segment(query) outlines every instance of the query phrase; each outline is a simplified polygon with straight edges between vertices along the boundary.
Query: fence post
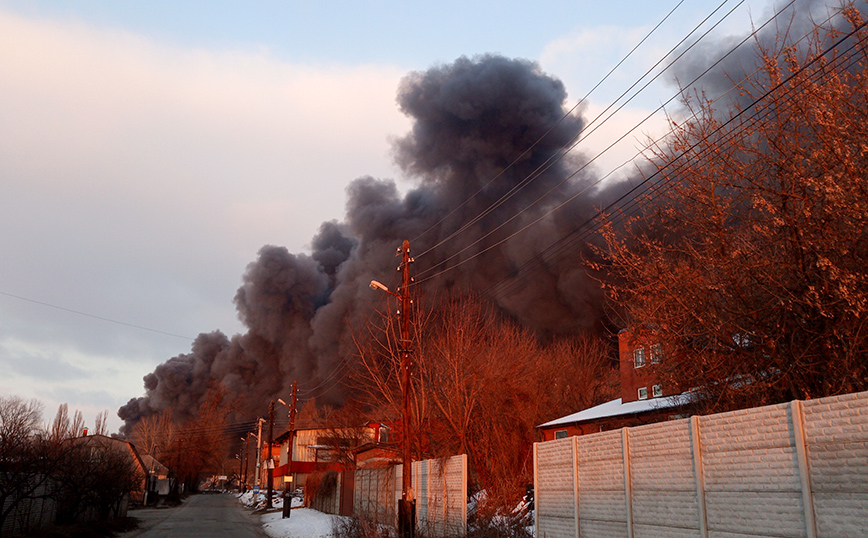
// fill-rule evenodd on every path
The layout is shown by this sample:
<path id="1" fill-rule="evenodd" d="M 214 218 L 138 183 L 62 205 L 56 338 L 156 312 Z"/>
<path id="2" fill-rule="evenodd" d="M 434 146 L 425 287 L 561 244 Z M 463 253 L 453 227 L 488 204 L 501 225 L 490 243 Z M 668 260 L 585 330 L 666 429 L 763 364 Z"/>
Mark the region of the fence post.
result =
<path id="1" fill-rule="evenodd" d="M 625 492 L 626 519 L 627 527 L 627 538 L 633 538 L 634 534 L 633 529 L 632 496 L 631 474 L 630 467 L 629 432 L 629 428 L 625 427 L 621 429 L 622 447 L 623 471 Z"/>
<path id="2" fill-rule="evenodd" d="M 691 446 L 693 457 L 693 469 L 697 499 L 697 506 L 700 538 L 708 538 L 707 518 L 705 496 L 704 470 L 703 468 L 700 439 L 699 417 L 695 415 L 690 417 L 690 422 Z"/>
<path id="3" fill-rule="evenodd" d="M 807 538 L 816 538 L 817 534 L 814 516 L 813 496 L 807 454 L 807 448 L 804 427 L 804 421 L 803 402 L 799 400 L 790 401 L 791 420 L 794 436 L 794 440 L 798 464 L 798 471 L 800 480 Z"/>
<path id="4" fill-rule="evenodd" d="M 540 484 L 538 479 L 539 475 L 539 467 L 538 448 L 539 442 L 535 442 L 533 445 L 533 466 L 534 488 L 534 536 L 540 536 L 539 529 L 539 515 L 540 509 L 539 498 Z"/>
<path id="5" fill-rule="evenodd" d="M 578 452 L 578 436 L 572 436 L 572 453 L 573 475 L 574 510 L 575 534 L 576 538 L 580 538 L 580 522 L 579 499 L 579 475 Z"/>

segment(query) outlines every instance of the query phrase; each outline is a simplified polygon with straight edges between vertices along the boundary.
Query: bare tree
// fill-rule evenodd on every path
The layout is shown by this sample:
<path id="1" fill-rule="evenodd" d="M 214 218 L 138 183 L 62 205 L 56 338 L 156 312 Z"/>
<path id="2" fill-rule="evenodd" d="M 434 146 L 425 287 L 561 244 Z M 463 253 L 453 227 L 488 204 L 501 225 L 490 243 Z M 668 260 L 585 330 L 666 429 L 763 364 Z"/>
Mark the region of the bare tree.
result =
<path id="1" fill-rule="evenodd" d="M 414 422 L 420 453 L 430 456 L 446 456 L 463 453 L 469 455 L 471 476 L 476 487 L 487 489 L 491 500 L 496 504 L 514 502 L 532 478 L 531 451 L 538 434 L 535 429 L 538 424 L 565 413 L 576 411 L 575 405 L 599 403 L 614 393 L 614 373 L 611 348 L 605 341 L 589 335 L 543 344 L 536 335 L 502 316 L 493 306 L 472 295 L 446 297 L 433 311 L 425 315 L 425 328 L 415 342 L 413 371 L 416 418 Z M 385 402 L 384 408 L 397 417 L 400 407 L 397 350 L 389 321 L 371 327 L 370 338 L 359 345 L 359 361 L 354 380 L 364 389 L 372 407 L 377 408 L 374 402 Z"/>
<path id="2" fill-rule="evenodd" d="M 159 458 L 170 470 L 176 478 L 175 486 L 183 484 L 188 491 L 195 491 L 201 479 L 207 474 L 215 474 L 220 470 L 227 452 L 229 439 L 225 432 L 228 416 L 237 409 L 237 405 L 226 389 L 218 385 L 210 387 L 194 418 L 182 424 L 169 429 L 163 420 L 169 420 L 170 415 L 166 415 L 156 423 L 157 432 L 142 438 L 147 443 L 157 443 L 152 445 L 159 447 Z M 161 432 L 171 432 L 171 439 L 165 447 L 160 445 Z M 148 426 L 139 431 L 145 432 Z"/>
<path id="3" fill-rule="evenodd" d="M 34 400 L 26 401 L 17 396 L 0 396 L 0 529 L 11 514 L 25 501 L 47 495 L 46 484 L 50 474 L 54 469 L 55 461 L 48 441 L 40 428 L 42 405 Z"/>
<path id="4" fill-rule="evenodd" d="M 703 396 L 695 401 L 703 412 L 849 392 L 868 389 L 868 355 L 866 345 L 868 310 L 868 95 L 866 32 L 858 12 L 850 7 L 842 11 L 852 25 L 849 37 L 833 29 L 817 27 L 808 47 L 781 42 L 758 51 L 763 67 L 738 88 L 752 107 L 732 110 L 728 117 L 700 95 L 685 96 L 693 117 L 677 125 L 667 146 L 657 150 L 652 162 L 657 166 L 656 186 L 645 199 L 644 213 L 629 218 L 623 230 L 611 224 L 606 231 L 607 255 L 614 276 L 607 284 L 610 298 L 624 314 L 628 323 L 656 333 L 664 345 L 666 382 Z M 840 39 L 837 51 L 828 45 Z"/>
<path id="5" fill-rule="evenodd" d="M 78 410 L 75 411 L 71 420 L 69 416 L 68 405 L 62 402 L 59 406 L 54 419 L 51 424 L 49 430 L 49 436 L 52 442 L 57 443 L 66 439 L 70 439 L 82 435 L 85 425 L 82 413 Z"/>
<path id="6" fill-rule="evenodd" d="M 104 410 L 104 411 L 97 413 L 93 430 L 93 434 L 98 435 L 108 435 L 107 419 L 108 417 L 108 410 Z"/>
<path id="7" fill-rule="evenodd" d="M 98 435 L 66 439 L 62 444 L 62 459 L 61 472 L 56 473 L 54 477 L 56 484 L 54 495 L 57 501 L 58 511 L 58 522 L 62 524 L 74 523 L 86 515 L 104 520 L 119 513 L 119 509 L 130 493 L 141 488 L 144 476 L 126 442 Z"/>
<path id="8" fill-rule="evenodd" d="M 162 450 L 167 450 L 174 442 L 175 431 L 176 429 L 172 419 L 172 408 L 167 408 L 160 413 L 146 416 L 141 419 L 134 427 L 131 436 L 133 441 L 136 446 L 141 448 L 144 452 L 156 458 Z"/>

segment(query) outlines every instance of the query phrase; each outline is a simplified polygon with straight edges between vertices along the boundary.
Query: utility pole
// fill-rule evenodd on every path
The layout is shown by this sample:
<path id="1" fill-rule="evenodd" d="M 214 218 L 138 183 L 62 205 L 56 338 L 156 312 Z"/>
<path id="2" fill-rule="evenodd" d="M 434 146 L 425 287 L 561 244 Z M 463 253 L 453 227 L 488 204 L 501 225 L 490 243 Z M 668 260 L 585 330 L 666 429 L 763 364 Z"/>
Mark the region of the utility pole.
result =
<path id="1" fill-rule="evenodd" d="M 243 477 L 244 491 L 246 492 L 248 480 L 247 481 L 248 474 L 249 454 L 250 436 L 253 434 L 249 431 L 244 438 L 242 438 L 245 442 L 244 462 L 243 471 Z"/>
<path id="2" fill-rule="evenodd" d="M 400 339 L 401 367 L 403 430 L 403 454 L 402 495 L 398 503 L 398 531 L 400 538 L 415 538 L 415 496 L 412 485 L 412 444 L 415 437 L 412 424 L 411 406 L 412 382 L 410 371 L 411 361 L 410 306 L 412 302 L 410 298 L 410 285 L 409 264 L 415 261 L 409 255 L 410 249 L 408 240 L 404 240 L 402 246 L 398 248 L 397 255 L 402 257 L 402 262 L 398 269 L 402 274 L 402 286 L 400 294 L 391 291 L 380 282 L 373 280 L 369 283 L 372 289 L 383 291 L 397 298 L 400 302 Z"/>
<path id="3" fill-rule="evenodd" d="M 261 443 L 262 423 L 265 419 L 259 418 L 257 422 L 258 427 L 257 440 L 256 472 L 254 488 L 258 494 L 260 484 L 261 468 Z"/>
<path id="4" fill-rule="evenodd" d="M 268 455 L 266 463 L 267 471 L 267 491 L 266 508 L 272 508 L 273 478 L 274 467 L 273 458 L 273 441 L 274 419 L 274 400 L 271 400 L 269 407 L 269 427 L 268 450 Z"/>
<path id="5" fill-rule="evenodd" d="M 289 408 L 289 437 L 287 455 L 287 474 L 284 479 L 284 500 L 282 518 L 289 518 L 291 514 L 291 491 L 293 484 L 293 451 L 295 432 L 295 421 L 297 401 L 297 382 L 294 380 L 292 391 L 292 405 L 289 406 L 279 398 L 278 402 Z"/>
<path id="6" fill-rule="evenodd" d="M 399 506 L 399 535 L 405 538 L 415 538 L 415 497 L 412 485 L 412 441 L 415 437 L 412 433 L 411 400 L 411 386 L 410 365 L 411 361 L 410 316 L 410 284 L 409 265 L 412 260 L 409 255 L 410 249 L 408 240 L 404 240 L 399 253 L 402 257 L 402 263 L 400 267 L 402 274 L 402 290 L 400 295 L 401 305 L 401 349 L 402 355 L 401 366 L 403 406 L 403 429 L 404 433 L 403 454 L 402 496 Z"/>

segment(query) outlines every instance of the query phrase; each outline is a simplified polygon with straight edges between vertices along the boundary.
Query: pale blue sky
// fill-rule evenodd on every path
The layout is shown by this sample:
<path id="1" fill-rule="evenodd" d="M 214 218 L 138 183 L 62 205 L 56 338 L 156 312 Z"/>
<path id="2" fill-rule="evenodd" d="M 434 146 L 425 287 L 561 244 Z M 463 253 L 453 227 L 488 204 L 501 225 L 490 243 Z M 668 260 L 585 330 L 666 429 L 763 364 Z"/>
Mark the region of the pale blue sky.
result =
<path id="1" fill-rule="evenodd" d="M 344 185 L 362 175 L 404 180 L 391 160 L 390 141 L 406 133 L 410 123 L 395 107 L 396 89 L 403 75 L 467 55 L 495 53 L 537 61 L 548 74 L 563 80 L 572 101 L 586 93 L 677 1 L 413 2 L 40 1 L 0 0 L 0 252 L 0 393 L 36 397 L 45 402 L 47 419 L 62 401 L 83 411 L 89 424 L 98 410 L 109 409 L 112 430 L 120 424 L 114 413 L 127 399 L 143 394 L 142 377 L 170 357 L 189 351 L 190 341 L 161 333 L 193 337 L 219 328 L 230 335 L 241 330 L 232 301 L 245 267 L 263 244 L 285 245 L 293 252 L 302 252 L 322 221 L 343 218 Z M 721 1 L 685 0 L 668 24 L 591 97 L 584 114 L 600 111 Z M 674 87 L 659 81 L 583 146 L 588 155 L 600 150 L 674 92 Z M 749 0 L 714 35 L 749 32 L 749 21 L 766 17 L 768 1 Z M 597 164 L 604 171 L 633 153 L 644 133 L 658 132 L 666 123 L 659 115 Z M 157 333 L 75 314 L 71 310 L 162 331 Z"/>
<path id="2" fill-rule="evenodd" d="M 537 59 L 553 38 L 566 35 L 578 29 L 603 26 L 644 27 L 673 7 L 677 2 L 650 1 L 625 1 L 605 2 L 581 0 L 536 3 L 524 1 L 492 2 L 443 1 L 437 2 L 345 2 L 254 1 L 250 2 L 204 1 L 26 1 L 3 1 L 9 9 L 30 16 L 79 20 L 101 27 L 116 27 L 186 46 L 225 49 L 266 47 L 282 60 L 318 64 L 336 62 L 350 64 L 374 62 L 391 64 L 408 69 L 424 68 L 435 62 L 451 61 L 460 55 L 494 52 Z M 686 1 L 678 20 L 688 23 L 708 13 L 720 1 Z"/>

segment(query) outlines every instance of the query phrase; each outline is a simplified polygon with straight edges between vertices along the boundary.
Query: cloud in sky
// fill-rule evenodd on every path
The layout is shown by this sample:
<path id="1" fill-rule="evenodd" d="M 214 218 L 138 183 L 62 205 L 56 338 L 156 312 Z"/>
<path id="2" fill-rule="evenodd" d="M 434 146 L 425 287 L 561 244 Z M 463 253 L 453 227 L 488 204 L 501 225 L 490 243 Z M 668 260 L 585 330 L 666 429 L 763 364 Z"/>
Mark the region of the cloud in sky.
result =
<path id="1" fill-rule="evenodd" d="M 0 248 L 5 254 L 0 273 L 0 291 L 184 336 L 219 328 L 230 333 L 241 330 L 231 301 L 245 267 L 263 244 L 272 243 L 302 251 L 323 220 L 342 215 L 345 184 L 364 173 L 394 176 L 388 138 L 406 131 L 408 123 L 395 104 L 395 91 L 403 71 L 384 65 L 291 65 L 262 52 L 183 49 L 117 30 L 97 29 L 83 24 L 24 18 L 0 11 L 0 176 L 4 177 L 0 202 Z M 0 368 L 11 372 L 16 361 L 26 360 L 25 348 L 52 340 L 58 347 L 46 353 L 62 357 L 84 354 L 77 368 L 103 368 L 98 359 L 89 364 L 86 357 L 105 355 L 138 371 L 135 390 L 112 395 L 111 409 L 142 390 L 140 378 L 164 359 L 189 348 L 189 342 L 115 325 L 3 296 L 0 300 Z M 24 378 L 12 388 L 28 397 L 40 395 L 52 414 L 54 403 Z M 83 388 L 92 382 L 72 376 L 67 381 Z"/>

